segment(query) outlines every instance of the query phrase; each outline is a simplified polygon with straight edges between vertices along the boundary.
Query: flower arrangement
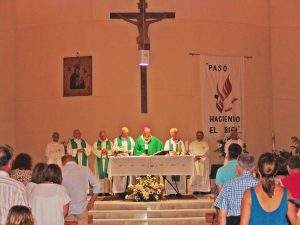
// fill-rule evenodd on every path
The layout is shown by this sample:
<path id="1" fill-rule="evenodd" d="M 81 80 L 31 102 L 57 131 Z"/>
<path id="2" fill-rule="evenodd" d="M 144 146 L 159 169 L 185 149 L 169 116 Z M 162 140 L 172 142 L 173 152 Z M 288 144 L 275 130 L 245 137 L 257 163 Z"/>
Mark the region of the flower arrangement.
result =
<path id="1" fill-rule="evenodd" d="M 230 138 L 225 136 L 223 139 L 218 139 L 217 142 L 217 148 L 213 151 L 217 153 L 219 157 L 224 157 L 226 156 L 225 152 L 225 148 L 224 148 L 226 143 Z M 247 146 L 245 142 L 242 147 L 242 152 L 245 153 L 249 153 L 246 148 L 247 148 Z"/>
<path id="2" fill-rule="evenodd" d="M 135 184 L 131 185 L 129 185 L 128 189 L 128 193 L 125 198 L 125 199 L 139 202 L 142 201 L 157 201 L 162 199 L 163 195 L 163 189 L 164 189 L 162 184 L 160 184 L 159 178 L 154 176 L 148 175 L 146 176 L 137 177 L 136 180 Z"/>
<path id="3" fill-rule="evenodd" d="M 217 147 L 214 152 L 216 152 L 217 153 L 219 157 L 224 157 L 226 156 L 224 147 L 225 147 L 226 142 L 228 141 L 228 137 L 224 137 L 223 139 L 218 139 L 217 142 Z"/>

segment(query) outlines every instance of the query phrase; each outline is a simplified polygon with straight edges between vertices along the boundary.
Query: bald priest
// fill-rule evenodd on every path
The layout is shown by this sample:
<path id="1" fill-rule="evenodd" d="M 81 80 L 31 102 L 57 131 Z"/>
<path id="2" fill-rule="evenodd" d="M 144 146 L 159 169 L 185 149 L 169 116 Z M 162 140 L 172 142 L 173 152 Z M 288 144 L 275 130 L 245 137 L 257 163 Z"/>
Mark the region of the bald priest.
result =
<path id="1" fill-rule="evenodd" d="M 161 141 L 157 138 L 156 137 L 151 135 L 151 130 L 149 127 L 145 127 L 143 130 L 143 134 L 137 138 L 134 149 L 134 154 L 135 156 L 148 155 L 148 156 L 153 155 L 163 149 L 163 145 Z"/>

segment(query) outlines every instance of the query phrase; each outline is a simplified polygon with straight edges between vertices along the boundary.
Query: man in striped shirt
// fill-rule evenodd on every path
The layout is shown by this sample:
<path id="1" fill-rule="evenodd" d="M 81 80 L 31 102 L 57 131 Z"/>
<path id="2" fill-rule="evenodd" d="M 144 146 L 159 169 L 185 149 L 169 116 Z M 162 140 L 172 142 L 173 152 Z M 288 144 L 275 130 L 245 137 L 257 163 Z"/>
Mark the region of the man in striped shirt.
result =
<path id="1" fill-rule="evenodd" d="M 26 194 L 25 190 L 25 186 L 21 183 L 9 177 L 9 172 L 11 171 L 12 157 L 12 152 L 10 148 L 8 146 L 4 145 L 0 145 L 0 225 L 5 225 L 8 212 L 11 207 L 17 205 L 21 205 L 28 206 Z"/>
<path id="2" fill-rule="evenodd" d="M 237 163 L 236 170 L 237 176 L 230 181 L 224 185 L 215 202 L 215 207 L 219 209 L 219 225 L 227 225 L 225 224 L 233 225 L 240 225 L 240 219 L 241 203 L 244 191 L 249 188 L 256 186 L 258 182 L 256 178 L 253 177 L 252 172 L 254 168 L 254 157 L 248 154 L 242 154 L 237 158 Z"/>

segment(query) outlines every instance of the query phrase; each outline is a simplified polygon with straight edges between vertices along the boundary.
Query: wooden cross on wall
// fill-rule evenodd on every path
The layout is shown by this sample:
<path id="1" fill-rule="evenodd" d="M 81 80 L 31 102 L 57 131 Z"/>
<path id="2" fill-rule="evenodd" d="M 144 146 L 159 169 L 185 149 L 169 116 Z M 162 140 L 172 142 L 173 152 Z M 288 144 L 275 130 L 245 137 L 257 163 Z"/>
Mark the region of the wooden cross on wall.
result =
<path id="1" fill-rule="evenodd" d="M 138 27 L 138 33 L 137 42 L 139 50 L 150 50 L 150 39 L 148 33 L 150 24 L 160 21 L 164 19 L 175 19 L 175 12 L 146 12 L 148 4 L 147 4 L 146 0 L 139 0 L 138 7 L 140 12 L 132 12 L 124 13 L 120 12 L 110 13 L 110 19 L 121 19 L 134 25 Z M 141 78 L 141 113 L 148 113 L 147 100 L 147 66 L 140 66 Z"/>

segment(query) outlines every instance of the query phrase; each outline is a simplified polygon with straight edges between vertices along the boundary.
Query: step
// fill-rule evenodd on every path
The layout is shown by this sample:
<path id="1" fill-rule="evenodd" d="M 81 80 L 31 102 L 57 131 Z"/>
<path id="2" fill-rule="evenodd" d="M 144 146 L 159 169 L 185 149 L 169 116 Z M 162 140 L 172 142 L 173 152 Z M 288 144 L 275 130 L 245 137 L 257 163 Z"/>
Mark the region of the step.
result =
<path id="1" fill-rule="evenodd" d="M 130 210 L 163 209 L 195 209 L 212 208 L 213 206 L 213 200 L 211 199 L 197 199 L 195 200 L 169 200 L 154 202 L 142 202 L 120 201 L 97 201 L 95 202 L 93 210 Z"/>
<path id="2" fill-rule="evenodd" d="M 94 219 L 136 219 L 157 218 L 180 218 L 187 217 L 185 218 L 192 217 L 205 217 L 206 213 L 214 213 L 216 209 L 212 208 L 207 209 L 159 209 L 151 210 L 153 209 L 147 210 L 105 210 L 97 211 L 95 210 L 88 212 L 92 215 Z"/>
<path id="3" fill-rule="evenodd" d="M 204 217 L 193 217 L 189 218 L 159 218 L 139 219 L 94 219 L 93 222 L 94 225 L 207 225 L 212 224 L 206 222 Z"/>

